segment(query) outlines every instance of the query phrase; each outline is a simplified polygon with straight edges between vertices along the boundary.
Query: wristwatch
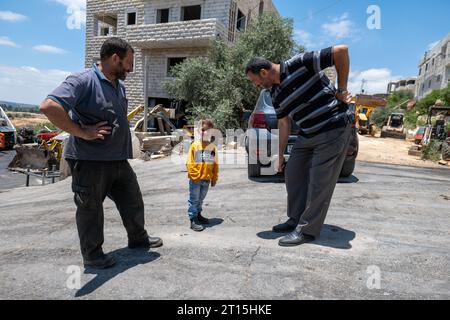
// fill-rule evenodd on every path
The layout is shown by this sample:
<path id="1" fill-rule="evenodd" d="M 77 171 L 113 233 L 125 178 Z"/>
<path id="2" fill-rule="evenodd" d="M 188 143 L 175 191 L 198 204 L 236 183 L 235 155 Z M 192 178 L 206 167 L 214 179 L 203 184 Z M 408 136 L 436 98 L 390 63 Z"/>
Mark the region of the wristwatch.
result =
<path id="1" fill-rule="evenodd" d="M 341 94 L 344 95 L 342 94 L 347 94 L 348 92 L 348 90 L 347 89 L 343 89 L 339 88 L 337 91 L 337 93 Z"/>

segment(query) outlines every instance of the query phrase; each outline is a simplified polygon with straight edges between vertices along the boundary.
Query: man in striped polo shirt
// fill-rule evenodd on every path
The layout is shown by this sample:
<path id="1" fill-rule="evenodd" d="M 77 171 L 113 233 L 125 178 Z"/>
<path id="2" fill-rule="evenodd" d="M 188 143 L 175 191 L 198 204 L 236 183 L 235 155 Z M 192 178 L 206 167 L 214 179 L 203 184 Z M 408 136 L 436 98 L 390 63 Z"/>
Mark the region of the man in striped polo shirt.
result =
<path id="1" fill-rule="evenodd" d="M 288 197 L 287 214 L 289 219 L 284 223 L 274 227 L 273 231 L 290 233 L 278 241 L 280 246 L 296 246 L 319 237 L 344 160 L 351 135 L 351 124 L 353 117 L 348 107 L 351 97 L 347 89 L 349 70 L 349 61 L 348 46 L 340 45 L 315 52 L 301 53 L 286 61 L 276 64 L 262 58 L 253 58 L 246 67 L 246 77 L 258 87 L 270 89 L 274 107 L 278 116 L 279 142 L 279 157 L 278 172 L 285 170 L 286 185 Z M 300 134 L 292 150 L 288 163 L 285 165 L 284 153 L 290 133 L 292 120 L 296 122 L 300 128 Z M 334 65 L 338 76 L 338 89 L 330 82 L 323 70 Z"/>

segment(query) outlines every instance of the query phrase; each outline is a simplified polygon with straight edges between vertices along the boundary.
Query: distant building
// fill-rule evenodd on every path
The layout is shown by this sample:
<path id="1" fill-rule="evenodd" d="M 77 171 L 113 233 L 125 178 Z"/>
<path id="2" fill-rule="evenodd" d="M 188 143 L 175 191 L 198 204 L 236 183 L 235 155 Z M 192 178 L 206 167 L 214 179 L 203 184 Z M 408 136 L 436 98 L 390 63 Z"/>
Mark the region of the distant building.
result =
<path id="1" fill-rule="evenodd" d="M 417 78 L 415 77 L 410 77 L 412 78 L 404 79 L 394 82 L 389 82 L 387 90 L 387 94 L 391 94 L 398 91 L 410 91 L 414 94 L 416 94 L 416 84 Z"/>
<path id="2" fill-rule="evenodd" d="M 446 88 L 450 82 L 450 32 L 446 37 L 425 53 L 425 55 L 419 64 L 419 74 L 416 85 L 416 98 L 421 99 L 434 90 Z"/>
<path id="3" fill-rule="evenodd" d="M 171 99 L 162 86 L 162 82 L 172 79 L 171 72 L 172 68 L 189 57 L 207 56 L 214 39 L 218 38 L 222 39 L 229 45 L 233 45 L 247 26 L 264 12 L 278 12 L 271 0 L 113 0 L 109 1 L 87 0 L 86 47 L 85 66 L 89 67 L 94 63 L 98 62 L 101 45 L 108 37 L 117 36 L 127 40 L 135 49 L 134 72 L 128 76 L 126 83 L 130 109 L 148 102 L 149 105 L 162 104 L 166 107 L 170 107 Z"/>

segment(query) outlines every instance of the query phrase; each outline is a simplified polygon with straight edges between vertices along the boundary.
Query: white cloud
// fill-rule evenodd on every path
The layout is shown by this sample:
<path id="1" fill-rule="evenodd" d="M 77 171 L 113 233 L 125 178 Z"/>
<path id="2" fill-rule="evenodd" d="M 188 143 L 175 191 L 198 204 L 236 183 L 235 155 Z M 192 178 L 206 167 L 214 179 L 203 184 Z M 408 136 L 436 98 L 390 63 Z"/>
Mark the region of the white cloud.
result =
<path id="1" fill-rule="evenodd" d="M 33 47 L 33 50 L 44 53 L 55 54 L 65 54 L 67 51 L 63 49 L 56 47 L 48 45 L 37 45 Z"/>
<path id="2" fill-rule="evenodd" d="M 9 11 L 0 11 L 0 20 L 2 20 L 10 22 L 20 22 L 25 20 L 28 18 L 24 15 L 20 14 Z"/>
<path id="3" fill-rule="evenodd" d="M 66 24 L 68 29 L 79 29 L 86 24 L 86 0 L 53 0 L 56 2 L 65 6 L 66 7 L 66 11 L 69 16 L 67 17 Z"/>
<path id="4" fill-rule="evenodd" d="M 71 73 L 70 72 L 61 70 L 40 70 L 36 68 L 28 66 L 24 66 L 19 68 L 0 65 L 0 100 L 15 102 L 34 104 L 38 104 Z"/>
<path id="5" fill-rule="evenodd" d="M 320 44 L 316 41 L 319 41 L 319 39 L 314 39 L 313 35 L 310 33 L 304 30 L 296 30 L 295 32 L 295 36 L 297 40 L 300 44 L 305 46 L 307 49 L 312 48 L 316 48 L 320 46 Z"/>
<path id="6" fill-rule="evenodd" d="M 7 37 L 0 37 L 0 45 L 14 47 L 19 48 L 17 47 L 21 47 L 18 45 L 10 39 Z"/>
<path id="7" fill-rule="evenodd" d="M 332 18 L 329 22 L 322 24 L 320 32 L 317 34 L 311 34 L 305 30 L 299 29 L 295 31 L 296 40 L 301 44 L 306 46 L 307 50 L 316 50 L 325 46 L 329 46 L 345 40 L 355 42 L 359 41 L 361 38 L 361 31 L 354 22 L 350 20 L 350 15 L 347 13 L 343 13 L 340 17 Z"/>
<path id="8" fill-rule="evenodd" d="M 401 76 L 397 76 L 393 75 L 391 70 L 387 68 L 382 68 L 376 69 L 374 68 L 363 71 L 359 71 L 351 72 L 348 86 L 349 90 L 352 94 L 359 94 L 361 90 L 361 85 L 363 80 L 367 81 L 364 86 L 365 90 L 365 93 L 369 94 L 386 93 L 389 82 L 398 80 L 402 78 Z"/>
<path id="9" fill-rule="evenodd" d="M 353 22 L 349 18 L 349 13 L 344 13 L 341 17 L 333 19 L 330 23 L 326 23 L 322 25 L 323 31 L 330 36 L 335 38 L 339 40 L 344 39 L 348 39 L 353 38 L 354 32 L 356 28 Z"/>

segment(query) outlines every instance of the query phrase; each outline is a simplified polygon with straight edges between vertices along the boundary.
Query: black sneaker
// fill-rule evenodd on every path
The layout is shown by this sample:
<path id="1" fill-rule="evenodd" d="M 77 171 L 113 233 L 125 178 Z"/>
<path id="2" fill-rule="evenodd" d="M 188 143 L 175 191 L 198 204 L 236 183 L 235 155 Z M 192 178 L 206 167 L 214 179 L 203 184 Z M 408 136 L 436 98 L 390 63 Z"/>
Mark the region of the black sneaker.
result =
<path id="1" fill-rule="evenodd" d="M 194 231 L 199 232 L 204 231 L 205 227 L 201 224 L 198 218 L 195 218 L 191 220 L 191 229 Z"/>
<path id="2" fill-rule="evenodd" d="M 161 247 L 163 244 L 163 242 L 161 238 L 157 237 L 150 237 L 151 236 L 148 237 L 142 241 L 138 242 L 133 242 L 128 244 L 128 248 L 133 249 L 145 249 Z"/>
<path id="3" fill-rule="evenodd" d="M 115 265 L 116 261 L 112 256 L 108 255 L 104 255 L 96 259 L 90 260 L 85 259 L 84 262 L 84 267 L 87 268 L 104 269 L 109 268 Z"/>
<path id="4" fill-rule="evenodd" d="M 201 213 L 199 213 L 197 219 L 198 217 L 198 222 L 199 220 L 200 224 L 207 225 L 211 222 L 208 221 L 210 220 L 206 218 L 201 215 Z"/>

